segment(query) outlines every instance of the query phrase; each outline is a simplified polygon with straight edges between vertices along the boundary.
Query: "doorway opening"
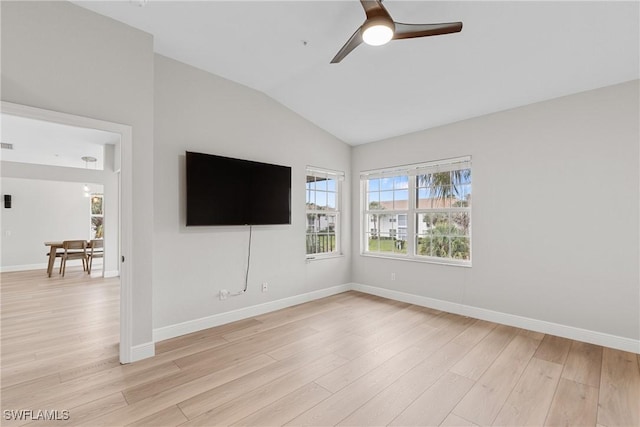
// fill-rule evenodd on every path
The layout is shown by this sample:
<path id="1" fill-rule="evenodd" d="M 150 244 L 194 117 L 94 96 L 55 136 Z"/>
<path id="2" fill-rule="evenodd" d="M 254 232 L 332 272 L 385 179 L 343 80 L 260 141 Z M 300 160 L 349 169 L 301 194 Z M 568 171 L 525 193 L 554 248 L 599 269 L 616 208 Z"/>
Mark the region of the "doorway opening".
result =
<path id="1" fill-rule="evenodd" d="M 50 188 L 56 188 L 54 182 L 60 182 L 77 189 L 79 195 L 85 196 L 89 187 L 89 196 L 86 200 L 88 221 L 83 226 L 89 241 L 97 233 L 102 235 L 104 254 L 98 275 L 95 268 L 90 277 L 97 275 L 119 283 L 117 293 L 119 297 L 119 336 L 118 363 L 128 363 L 132 361 L 131 265 L 125 261 L 131 252 L 132 194 L 132 167 L 131 163 L 132 141 L 132 128 L 126 125 L 5 102 L 2 102 L 2 125 L 29 121 L 48 136 L 49 144 L 28 162 L 17 155 L 17 144 L 13 144 L 11 153 L 5 147 L 13 143 L 4 137 L 11 134 L 11 126 L 3 126 L 2 174 L 3 194 L 9 194 L 4 184 L 9 184 L 29 182 L 33 186 L 46 181 Z M 22 250 L 8 249 L 11 242 L 24 241 L 22 232 L 18 237 L 10 230 L 5 228 L 10 210 L 3 207 L 3 232 L 2 273 L 33 270 L 28 274 L 44 273 L 42 269 L 32 270 L 28 266 L 38 266 L 46 250 L 42 238 L 33 250 L 41 254 L 36 262 L 29 261 L 29 254 Z M 62 143 L 56 143 L 55 132 L 66 130 L 90 138 L 102 138 L 101 143 L 69 145 L 63 153 Z M 45 209 L 38 213 L 41 221 L 53 229 L 60 227 L 61 221 L 50 220 L 52 209 Z M 89 202 L 100 193 L 103 210 L 92 215 L 91 210 L 99 205 Z M 87 167 L 87 157 L 101 159 L 101 169 Z M 80 266 L 83 271 L 77 278 L 86 280 L 84 267 Z M 63 232 L 54 239 L 67 239 L 67 235 Z M 15 210 L 19 199 L 12 196 Z M 17 220 L 15 225 L 29 229 Z M 26 139 L 35 140 L 35 136 L 31 135 Z"/>

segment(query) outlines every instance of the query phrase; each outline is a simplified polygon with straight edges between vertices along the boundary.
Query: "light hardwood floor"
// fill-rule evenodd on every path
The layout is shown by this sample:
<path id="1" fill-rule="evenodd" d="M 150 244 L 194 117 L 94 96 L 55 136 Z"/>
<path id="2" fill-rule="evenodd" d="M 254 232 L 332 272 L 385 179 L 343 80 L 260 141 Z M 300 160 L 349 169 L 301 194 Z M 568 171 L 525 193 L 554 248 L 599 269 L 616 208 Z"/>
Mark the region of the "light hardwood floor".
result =
<path id="1" fill-rule="evenodd" d="M 4 273 L 0 276 L 2 297 L 2 425 L 108 426 L 129 425 L 167 426 L 232 425 L 443 425 L 447 426 L 518 425 L 640 426 L 640 359 L 638 355 L 450 314 L 354 292 L 349 292 L 158 343 L 155 357 L 125 366 L 118 364 L 118 280 L 87 278 L 80 269 L 69 270 L 65 277 L 46 278 L 44 271 Z M 53 422 L 7 420 L 5 410 L 69 410 L 70 420 Z"/>

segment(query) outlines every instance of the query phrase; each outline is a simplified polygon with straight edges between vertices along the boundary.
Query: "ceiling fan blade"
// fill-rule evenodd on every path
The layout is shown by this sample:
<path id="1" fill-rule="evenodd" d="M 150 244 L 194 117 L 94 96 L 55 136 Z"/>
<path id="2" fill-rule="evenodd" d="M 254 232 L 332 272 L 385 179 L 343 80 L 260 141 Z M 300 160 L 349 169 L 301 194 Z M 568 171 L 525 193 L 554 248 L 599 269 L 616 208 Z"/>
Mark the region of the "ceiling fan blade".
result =
<path id="1" fill-rule="evenodd" d="M 460 32 L 463 26 L 462 22 L 443 23 L 435 24 L 409 24 L 399 23 L 395 22 L 395 31 L 393 39 L 404 39 L 421 37 L 439 35 Z"/>
<path id="2" fill-rule="evenodd" d="M 366 16 L 368 20 L 373 18 L 380 17 L 385 17 L 391 20 L 391 16 L 383 5 L 382 6 L 381 0 L 360 0 L 361 4 L 365 11 Z"/>
<path id="3" fill-rule="evenodd" d="M 359 45 L 363 42 L 362 35 L 362 27 L 359 27 L 356 31 L 331 61 L 331 63 L 338 63 Z"/>

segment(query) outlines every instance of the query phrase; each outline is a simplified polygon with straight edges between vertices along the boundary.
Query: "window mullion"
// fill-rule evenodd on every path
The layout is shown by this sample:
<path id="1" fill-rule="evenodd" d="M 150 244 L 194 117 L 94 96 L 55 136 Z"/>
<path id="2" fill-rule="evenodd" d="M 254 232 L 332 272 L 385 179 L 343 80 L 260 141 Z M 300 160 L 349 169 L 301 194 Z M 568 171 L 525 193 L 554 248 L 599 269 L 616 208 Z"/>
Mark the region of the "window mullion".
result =
<path id="1" fill-rule="evenodd" d="M 361 182 L 360 195 L 361 193 L 360 201 L 361 205 L 360 208 L 360 212 L 362 212 L 360 216 L 360 248 L 360 254 L 366 251 L 368 240 L 366 229 L 367 225 L 368 227 L 367 221 L 368 207 L 367 203 L 368 191 L 368 180 L 362 180 Z"/>
<path id="2" fill-rule="evenodd" d="M 340 254 L 342 253 L 341 245 L 342 235 L 342 221 L 340 213 L 342 209 L 342 181 L 338 180 L 336 183 L 335 206 L 336 208 L 335 213 L 336 217 L 335 232 L 335 248 L 337 253 Z"/>
<path id="3" fill-rule="evenodd" d="M 417 233 L 416 222 L 416 199 L 417 195 L 416 182 L 416 178 L 409 176 L 409 197 L 407 217 L 407 255 L 410 257 L 414 257 L 416 253 L 415 249 L 416 231 Z"/>

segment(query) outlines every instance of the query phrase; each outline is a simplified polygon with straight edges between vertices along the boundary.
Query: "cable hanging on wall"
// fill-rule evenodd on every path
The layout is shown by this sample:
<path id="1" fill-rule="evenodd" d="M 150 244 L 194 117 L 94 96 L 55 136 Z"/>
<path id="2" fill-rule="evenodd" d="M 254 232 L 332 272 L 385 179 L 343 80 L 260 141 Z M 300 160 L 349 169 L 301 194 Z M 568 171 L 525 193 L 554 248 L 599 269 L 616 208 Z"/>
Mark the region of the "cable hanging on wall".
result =
<path id="1" fill-rule="evenodd" d="M 249 236 L 248 249 L 247 264 L 245 278 L 245 286 L 242 292 L 243 293 L 247 291 L 248 285 L 248 281 L 250 269 L 251 254 L 252 232 L 252 227 L 250 224 L 249 229 Z"/>
<path id="2" fill-rule="evenodd" d="M 227 296 L 238 296 L 243 294 L 247 292 L 248 288 L 248 282 L 250 270 L 251 255 L 252 235 L 252 225 L 250 225 L 249 228 L 248 252 L 247 258 L 247 262 L 245 274 L 245 282 L 244 287 L 242 290 L 235 293 L 228 293 Z M 223 292 L 225 291 L 220 291 Z"/>

